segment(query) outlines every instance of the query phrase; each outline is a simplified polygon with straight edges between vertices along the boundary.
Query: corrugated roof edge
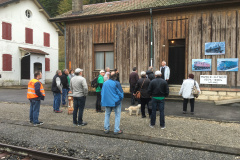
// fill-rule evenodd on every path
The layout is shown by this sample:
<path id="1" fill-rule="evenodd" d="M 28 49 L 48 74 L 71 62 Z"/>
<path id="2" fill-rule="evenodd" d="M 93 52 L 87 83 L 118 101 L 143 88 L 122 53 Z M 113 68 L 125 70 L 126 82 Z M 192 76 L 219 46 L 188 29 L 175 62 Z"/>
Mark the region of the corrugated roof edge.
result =
<path id="1" fill-rule="evenodd" d="M 139 9 L 127 11 L 116 12 L 112 12 L 101 14 L 97 14 L 82 16 L 63 17 L 59 18 L 50 18 L 51 23 L 52 22 L 56 22 L 71 21 L 77 19 L 82 19 L 89 18 L 93 17 L 96 18 L 96 16 L 107 16 L 112 14 L 116 15 L 125 14 L 130 14 L 140 12 L 148 12 L 150 8 L 146 8 L 144 9 Z M 200 2 L 193 2 L 181 4 L 165 6 L 157 7 L 152 7 L 152 10 L 167 10 L 177 8 L 181 8 L 193 6 L 200 5 L 206 5 L 216 3 L 230 3 L 239 2 L 239 0 L 208 0 L 210 1 Z"/>
<path id="2" fill-rule="evenodd" d="M 12 0 L 1 4 L 0 3 L 0 7 L 10 4 L 14 2 L 17 2 L 21 0 Z"/>

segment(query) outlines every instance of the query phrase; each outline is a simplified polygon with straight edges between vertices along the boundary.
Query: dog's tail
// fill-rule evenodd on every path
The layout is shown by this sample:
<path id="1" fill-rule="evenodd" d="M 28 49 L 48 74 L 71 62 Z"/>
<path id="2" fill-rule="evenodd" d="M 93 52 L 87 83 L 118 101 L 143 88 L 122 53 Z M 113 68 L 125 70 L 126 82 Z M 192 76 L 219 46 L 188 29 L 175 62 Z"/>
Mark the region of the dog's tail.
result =
<path id="1" fill-rule="evenodd" d="M 125 108 L 125 110 L 129 110 L 129 108 Z"/>

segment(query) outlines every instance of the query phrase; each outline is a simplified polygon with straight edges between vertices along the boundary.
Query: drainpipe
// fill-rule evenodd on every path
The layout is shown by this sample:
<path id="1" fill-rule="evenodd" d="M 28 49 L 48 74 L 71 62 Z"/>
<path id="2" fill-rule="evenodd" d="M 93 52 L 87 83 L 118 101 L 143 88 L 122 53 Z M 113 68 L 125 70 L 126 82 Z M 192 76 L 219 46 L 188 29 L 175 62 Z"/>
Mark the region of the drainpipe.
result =
<path id="1" fill-rule="evenodd" d="M 64 48 L 65 52 L 64 50 L 65 56 L 65 70 L 67 68 L 67 64 L 66 55 L 66 23 L 64 23 Z"/>
<path id="2" fill-rule="evenodd" d="M 151 65 L 152 67 L 154 62 L 153 61 L 153 19 L 152 12 L 152 8 L 150 8 L 151 24 Z"/>

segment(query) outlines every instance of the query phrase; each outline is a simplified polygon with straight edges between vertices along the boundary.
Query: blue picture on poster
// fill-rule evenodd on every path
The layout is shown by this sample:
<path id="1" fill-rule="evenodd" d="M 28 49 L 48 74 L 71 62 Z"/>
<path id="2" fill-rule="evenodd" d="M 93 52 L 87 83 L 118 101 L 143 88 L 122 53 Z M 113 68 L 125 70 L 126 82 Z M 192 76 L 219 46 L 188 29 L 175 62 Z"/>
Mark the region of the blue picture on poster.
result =
<path id="1" fill-rule="evenodd" d="M 211 71 L 211 65 L 212 67 L 211 63 L 211 59 L 192 59 L 192 71 Z"/>
<path id="2" fill-rule="evenodd" d="M 208 42 L 210 43 L 205 43 L 205 55 L 224 55 L 225 53 L 225 42 Z"/>
<path id="3" fill-rule="evenodd" d="M 238 58 L 229 58 L 227 59 L 217 59 L 217 71 L 238 71 Z"/>

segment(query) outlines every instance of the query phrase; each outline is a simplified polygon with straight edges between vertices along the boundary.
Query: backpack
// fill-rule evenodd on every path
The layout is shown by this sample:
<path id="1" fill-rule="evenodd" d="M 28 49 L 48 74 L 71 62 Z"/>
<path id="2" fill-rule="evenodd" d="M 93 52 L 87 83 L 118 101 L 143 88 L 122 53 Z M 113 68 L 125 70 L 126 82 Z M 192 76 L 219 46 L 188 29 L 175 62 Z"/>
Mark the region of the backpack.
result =
<path id="1" fill-rule="evenodd" d="M 98 83 L 97 83 L 99 76 L 96 76 L 91 82 L 91 87 L 96 88 L 98 87 Z"/>

